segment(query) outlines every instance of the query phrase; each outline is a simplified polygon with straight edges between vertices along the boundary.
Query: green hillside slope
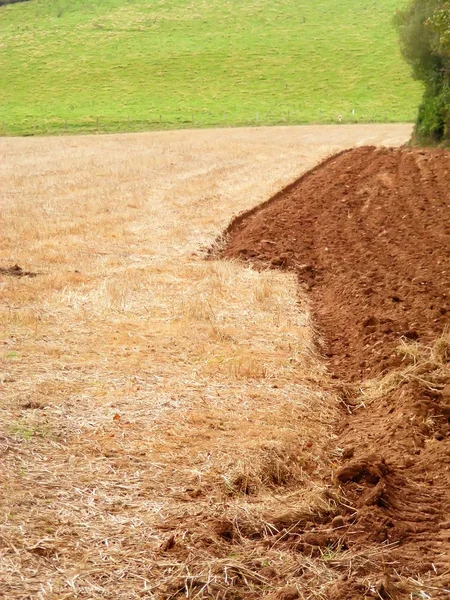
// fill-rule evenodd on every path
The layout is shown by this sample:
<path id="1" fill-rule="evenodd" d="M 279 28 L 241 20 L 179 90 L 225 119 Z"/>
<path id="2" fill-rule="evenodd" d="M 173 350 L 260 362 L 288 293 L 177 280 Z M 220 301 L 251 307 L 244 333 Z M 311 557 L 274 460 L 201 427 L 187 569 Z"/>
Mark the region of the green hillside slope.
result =
<path id="1" fill-rule="evenodd" d="M 421 92 L 400 55 L 391 16 L 403 0 L 283 0 L 276 2 L 265 0 L 57 0 L 31 0 L 27 2 L 0 7 L 0 133 L 32 133 L 93 130 L 133 130 L 168 127 L 277 123 L 332 122 L 341 114 L 344 121 L 413 121 Z"/>

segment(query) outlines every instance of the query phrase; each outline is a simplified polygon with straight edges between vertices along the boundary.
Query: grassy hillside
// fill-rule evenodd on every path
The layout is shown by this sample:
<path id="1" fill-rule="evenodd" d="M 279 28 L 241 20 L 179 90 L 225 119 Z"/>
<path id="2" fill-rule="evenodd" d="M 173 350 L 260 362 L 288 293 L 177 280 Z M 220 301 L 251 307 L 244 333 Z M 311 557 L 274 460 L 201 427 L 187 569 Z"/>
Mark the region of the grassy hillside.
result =
<path id="1" fill-rule="evenodd" d="M 392 15 L 403 0 L 279 0 L 250 0 L 245 2 L 233 0 L 31 0 L 0 8 L 0 132 L 21 133 L 96 130 L 134 130 L 164 127 L 203 126 L 230 124 L 335 121 L 339 113 L 345 121 L 413 121 L 421 89 L 409 76 L 409 70 L 400 57 L 396 36 L 391 24 Z"/>

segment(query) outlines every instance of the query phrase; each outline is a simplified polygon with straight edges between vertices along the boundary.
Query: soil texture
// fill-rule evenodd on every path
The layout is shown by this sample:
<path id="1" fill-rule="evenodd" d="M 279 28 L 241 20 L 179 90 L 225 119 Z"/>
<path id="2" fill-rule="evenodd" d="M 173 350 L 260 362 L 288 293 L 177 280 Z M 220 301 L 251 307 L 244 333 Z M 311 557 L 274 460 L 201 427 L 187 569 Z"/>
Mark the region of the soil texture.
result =
<path id="1" fill-rule="evenodd" d="M 224 257 L 242 259 L 295 270 L 301 282 L 307 285 L 312 299 L 314 320 L 325 340 L 324 349 L 332 372 L 341 379 L 357 381 L 386 371 L 399 360 L 395 350 L 401 338 L 428 342 L 450 324 L 450 151 L 396 149 L 363 147 L 341 153 L 327 160 L 261 206 L 235 219 L 225 232 L 228 242 L 223 252 Z"/>
<path id="2" fill-rule="evenodd" d="M 382 391 L 366 406 L 347 405 L 337 432 L 336 453 L 341 456 L 330 481 L 330 487 L 339 492 L 338 510 L 327 520 L 289 529 L 288 534 L 300 552 L 319 555 L 331 551 L 372 549 L 378 557 L 351 574 L 342 573 L 342 579 L 329 590 L 330 599 L 399 598 L 416 597 L 408 582 L 430 582 L 433 598 L 450 598 L 450 337 L 448 333 L 450 314 L 450 151 L 361 147 L 331 157 L 259 207 L 236 218 L 226 230 L 223 256 L 251 261 L 257 265 L 294 270 L 310 293 L 313 317 L 332 376 L 344 382 L 343 389 L 355 388 L 366 379 L 395 372 L 402 373 L 395 383 Z M 396 350 L 402 340 L 434 345 L 438 350 L 408 367 Z M 368 574 L 375 583 L 367 588 Z"/>
<path id="3" fill-rule="evenodd" d="M 282 535 L 288 535 L 298 551 L 313 556 L 351 551 L 357 554 L 362 551 L 373 552 L 372 560 L 355 568 L 350 577 L 343 571 L 344 580 L 329 589 L 329 599 L 364 600 L 369 597 L 402 599 L 411 598 L 412 588 L 404 583 L 407 577 L 429 583 L 434 598 L 450 598 L 450 468 L 448 459 L 450 454 L 450 384 L 442 386 L 434 382 L 439 391 L 435 391 L 414 379 L 381 397 L 368 408 L 357 410 L 341 423 L 337 447 L 341 450 L 343 458 L 333 474 L 331 488 L 339 491 L 336 512 L 327 520 L 292 528 Z M 366 581 L 377 583 L 371 595 Z"/>

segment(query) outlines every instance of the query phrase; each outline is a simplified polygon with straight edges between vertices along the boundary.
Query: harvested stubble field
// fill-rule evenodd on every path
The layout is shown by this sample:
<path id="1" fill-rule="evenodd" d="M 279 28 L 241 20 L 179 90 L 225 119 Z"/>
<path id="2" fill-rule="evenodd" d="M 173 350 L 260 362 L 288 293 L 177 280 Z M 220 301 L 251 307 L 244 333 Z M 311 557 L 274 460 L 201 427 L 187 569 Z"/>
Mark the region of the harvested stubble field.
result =
<path id="1" fill-rule="evenodd" d="M 403 420 L 417 421 L 409 446 L 429 451 L 443 439 L 430 438 L 442 416 L 429 413 L 433 395 L 414 412 L 406 400 L 402 384 L 431 386 L 438 397 L 446 374 L 447 347 L 443 339 L 429 351 L 418 344 L 405 344 L 401 375 L 369 380 L 359 397 L 353 387 L 335 383 L 318 352 L 307 293 L 296 285 L 298 272 L 262 269 L 237 261 L 207 258 L 207 252 L 235 214 L 254 207 L 332 152 L 356 145 L 399 145 L 407 139 L 411 128 L 401 125 L 174 132 L 102 137 L 1 140 L 1 308 L 1 421 L 2 499 L 0 595 L 10 599 L 132 598 L 285 598 L 441 597 L 449 583 L 444 558 L 425 564 L 404 566 L 394 549 L 402 542 L 351 536 L 360 528 L 373 526 L 356 509 L 360 500 L 367 514 L 384 509 L 377 501 L 405 482 L 381 463 L 369 463 L 356 485 L 342 460 L 362 413 L 354 408 L 370 400 L 382 419 L 386 416 L 386 393 L 399 394 L 405 405 Z M 433 479 L 439 500 L 442 486 L 433 473 L 423 483 L 411 476 L 406 482 L 426 494 Z M 442 540 L 432 539 L 431 552 L 440 541 L 447 550 L 448 531 L 442 528 Z M 343 406 L 353 419 L 340 434 Z M 394 531 L 411 507 L 392 516 Z M 357 466 L 364 456 L 360 446 L 353 449 Z M 413 460 L 408 474 L 424 472 Z M 430 505 L 436 521 L 441 506 Z M 372 489 L 375 504 L 366 503 Z"/>

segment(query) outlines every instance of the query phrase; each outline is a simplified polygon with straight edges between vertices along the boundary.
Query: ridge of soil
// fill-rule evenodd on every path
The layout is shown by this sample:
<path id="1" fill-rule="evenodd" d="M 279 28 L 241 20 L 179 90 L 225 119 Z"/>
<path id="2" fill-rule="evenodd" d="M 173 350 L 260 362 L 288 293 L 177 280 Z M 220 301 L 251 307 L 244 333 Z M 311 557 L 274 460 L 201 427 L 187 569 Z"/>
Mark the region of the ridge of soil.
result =
<path id="1" fill-rule="evenodd" d="M 384 564 L 368 561 L 363 570 L 344 577 L 329 590 L 329 598 L 344 600 L 369 597 L 406 599 L 412 597 L 403 577 L 414 577 L 430 584 L 433 598 L 450 598 L 450 337 L 447 332 L 450 321 L 450 151 L 361 147 L 331 157 L 258 208 L 237 217 L 225 231 L 222 257 L 248 260 L 259 266 L 294 270 L 311 295 L 313 320 L 323 338 L 322 346 L 334 378 L 356 384 L 368 378 L 389 374 L 402 363 L 395 349 L 402 340 L 427 345 L 440 338 L 438 358 L 431 355 L 409 369 L 409 373 L 364 407 L 348 407 L 339 427 L 336 448 L 342 457 L 330 484 L 339 491 L 340 502 L 332 520 L 289 529 L 289 535 L 300 552 L 313 554 L 328 549 L 376 549 Z M 367 590 L 367 574 L 378 577 L 376 586 Z"/>

